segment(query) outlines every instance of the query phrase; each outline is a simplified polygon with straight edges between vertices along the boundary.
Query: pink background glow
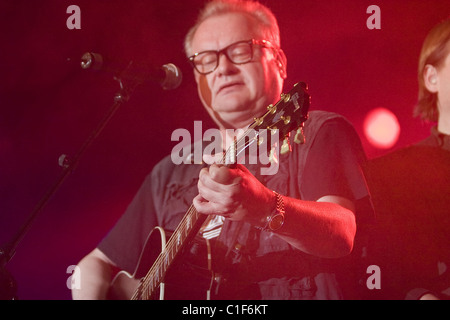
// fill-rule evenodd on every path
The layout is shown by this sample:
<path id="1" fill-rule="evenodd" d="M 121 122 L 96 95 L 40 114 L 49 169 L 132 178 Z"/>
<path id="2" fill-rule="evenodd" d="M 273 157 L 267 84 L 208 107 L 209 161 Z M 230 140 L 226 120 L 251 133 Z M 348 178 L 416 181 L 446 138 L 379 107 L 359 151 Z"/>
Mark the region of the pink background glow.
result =
<path id="1" fill-rule="evenodd" d="M 0 104 L 0 245 L 10 239 L 61 172 L 57 161 L 61 154 L 74 154 L 110 107 L 118 87 L 110 74 L 88 72 L 79 68 L 79 59 L 85 51 L 94 51 L 113 56 L 120 60 L 149 61 L 158 66 L 170 62 L 182 68 L 184 79 L 178 90 L 164 91 L 152 84 L 139 86 L 127 104 L 122 107 L 83 157 L 79 165 L 51 200 L 19 246 L 8 268 L 18 282 L 19 299 L 70 299 L 70 291 L 66 288 L 67 268 L 75 264 L 97 244 L 122 213 L 153 165 L 169 152 L 176 143 L 170 141 L 171 133 L 178 128 L 192 129 L 194 120 L 204 120 L 204 130 L 212 124 L 197 97 L 192 71 L 183 54 L 183 38 L 203 1 L 81 0 L 72 1 L 60 0 L 26 1 L 3 1 L 0 5 L 0 27 L 2 34 Z M 266 4 L 278 15 L 282 36 L 282 46 L 288 58 L 288 76 L 285 91 L 298 81 L 308 82 L 312 99 L 311 110 L 320 109 L 341 113 L 353 123 L 360 136 L 368 156 L 375 157 L 422 139 L 428 135 L 430 126 L 411 116 L 417 95 L 416 69 L 419 51 L 426 32 L 450 13 L 449 0 L 422 1 L 360 0 L 330 1 L 266 0 Z M 367 112 L 378 107 L 388 108 L 398 117 L 401 131 L 398 141 L 391 149 L 378 149 L 370 145 L 363 133 L 363 122 Z M 81 30 L 68 30 L 66 26 L 66 7 L 76 3 L 81 9 Z M 374 3 L 381 8 L 381 30 L 368 30 L 366 8 Z"/>

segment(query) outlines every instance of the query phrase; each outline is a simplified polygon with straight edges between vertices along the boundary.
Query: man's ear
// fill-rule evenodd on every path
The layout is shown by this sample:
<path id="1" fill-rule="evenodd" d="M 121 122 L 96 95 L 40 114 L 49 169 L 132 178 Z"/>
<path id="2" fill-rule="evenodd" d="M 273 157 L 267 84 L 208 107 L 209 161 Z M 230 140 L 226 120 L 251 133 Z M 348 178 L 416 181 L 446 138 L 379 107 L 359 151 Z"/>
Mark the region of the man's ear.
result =
<path id="1" fill-rule="evenodd" d="M 277 53 L 277 59 L 278 67 L 280 71 L 280 74 L 283 79 L 286 79 L 287 77 L 287 59 L 282 49 L 279 49 Z"/>
<path id="2" fill-rule="evenodd" d="M 434 66 L 427 64 L 424 69 L 423 76 L 424 83 L 428 91 L 432 93 L 436 93 L 438 90 L 438 75 L 437 70 Z"/>

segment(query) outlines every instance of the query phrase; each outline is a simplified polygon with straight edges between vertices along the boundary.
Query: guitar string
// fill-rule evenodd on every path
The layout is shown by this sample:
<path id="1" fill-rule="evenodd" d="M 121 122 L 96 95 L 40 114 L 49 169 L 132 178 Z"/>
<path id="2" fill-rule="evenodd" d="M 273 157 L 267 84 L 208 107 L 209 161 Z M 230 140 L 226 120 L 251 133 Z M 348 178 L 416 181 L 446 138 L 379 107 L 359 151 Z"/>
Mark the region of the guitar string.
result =
<path id="1" fill-rule="evenodd" d="M 193 219 L 190 219 L 192 215 L 198 214 L 193 204 L 191 204 L 186 214 L 169 239 L 164 250 L 160 253 L 147 274 L 142 278 L 138 287 L 135 291 L 132 297 L 132 301 L 140 298 L 143 294 L 145 299 L 149 299 L 153 295 L 153 291 L 156 287 L 153 282 L 156 279 L 152 277 L 155 269 L 161 270 L 161 266 L 169 253 L 173 251 L 174 247 L 179 246 L 175 244 L 175 237 L 179 243 L 183 242 L 178 240 L 182 239 L 172 235 L 183 233 L 179 230 L 186 230 L 188 225 L 192 224 Z M 257 121 L 254 121 L 245 132 L 244 135 L 235 142 L 233 148 L 241 142 L 244 141 L 244 146 L 239 152 L 235 152 L 235 156 L 244 150 L 249 146 L 254 143 L 259 135 L 259 132 L 254 136 L 256 137 L 245 143 L 245 138 L 248 132 L 258 126 Z M 226 160 L 232 148 L 229 148 L 224 154 L 222 158 L 222 163 L 226 165 Z M 165 271 L 163 275 L 158 275 L 158 282 L 161 283 L 165 275 Z M 272 112 L 269 111 L 260 118 L 263 119 Z M 174 256 L 171 259 L 175 257 L 178 252 L 176 251 Z"/>
<path id="2" fill-rule="evenodd" d="M 141 281 L 132 298 L 138 298 L 143 291 L 145 298 L 150 298 L 152 292 L 148 290 L 145 290 L 145 288 L 150 282 L 154 282 L 149 278 L 153 273 L 152 271 L 155 267 L 160 265 L 163 258 L 163 254 L 170 250 L 167 250 L 168 247 L 172 252 L 175 237 L 172 236 L 167 243 L 166 248 L 158 257 L 152 267 L 147 274 Z M 181 222 L 173 234 L 178 233 L 180 229 L 185 229 L 185 226 L 193 222 L 192 220 L 187 218 L 194 214 L 198 214 L 193 204 L 189 208 L 187 214 L 183 218 Z M 249 127 L 246 132 L 258 126 L 262 123 L 260 121 L 265 119 L 268 115 L 277 113 L 278 106 L 283 99 L 281 99 L 271 108 L 275 108 L 271 110 L 270 109 L 260 118 L 255 120 Z M 253 140 L 252 138 L 246 145 L 244 142 L 244 147 L 239 153 L 244 150 L 253 143 L 257 141 L 256 137 L 260 137 L 258 133 Z M 230 149 L 223 154 L 222 163 L 225 163 Z M 238 140 L 241 141 L 246 138 L 246 133 Z M 238 153 L 236 149 L 235 151 L 234 158 L 236 159 Z M 265 128 L 270 130 L 273 124 Z M 279 118 L 275 123 L 281 122 Z M 237 146 L 236 139 L 234 146 Z M 164 277 L 165 276 L 159 275 L 159 277 Z M 179 252 L 175 252 L 174 256 Z M 273 120 L 275 116 L 271 119 Z"/>
<path id="3" fill-rule="evenodd" d="M 155 273 L 154 270 L 159 268 L 161 271 L 161 266 L 169 253 L 173 252 L 174 247 L 178 247 L 178 244 L 174 244 L 176 240 L 179 241 L 180 238 L 171 236 L 169 239 L 163 252 L 160 253 L 160 254 L 147 274 L 142 280 L 138 288 L 133 296 L 134 299 L 137 299 L 140 295 L 144 294 L 144 298 L 147 299 L 152 295 L 154 290 L 156 286 L 152 283 L 154 278 L 150 277 Z M 198 214 L 198 213 L 193 205 L 191 205 L 179 225 L 174 232 L 173 235 L 183 233 L 179 230 L 185 230 L 192 222 L 191 215 Z M 240 153 L 244 150 L 250 145 L 256 141 L 253 139 L 245 143 Z M 228 149 L 223 156 L 222 163 L 225 163 L 228 156 L 232 149 Z M 160 283 L 164 275 L 159 274 L 157 279 Z M 242 139 L 241 137 L 238 142 L 235 142 L 235 144 L 241 142 L 245 139 L 245 134 Z M 172 259 L 176 256 L 174 255 L 171 259 Z M 180 243 L 183 241 L 178 242 Z"/>
<path id="4" fill-rule="evenodd" d="M 155 278 L 151 277 L 154 273 L 154 270 L 157 269 L 161 270 L 161 266 L 163 262 L 166 258 L 168 254 L 173 253 L 173 248 L 179 246 L 175 244 L 175 237 L 179 245 L 181 239 L 177 236 L 181 234 L 184 236 L 187 236 L 182 231 L 186 229 L 192 222 L 191 216 L 198 214 L 195 208 L 192 204 L 188 210 L 186 214 L 172 235 L 169 239 L 163 252 L 160 253 L 147 274 L 142 280 L 134 295 L 133 294 L 133 298 L 137 298 L 143 294 L 147 298 L 155 288 L 152 280 Z M 226 153 L 222 158 L 222 162 L 225 162 L 226 157 Z M 164 277 L 162 275 L 158 275 L 158 282 L 160 277 Z M 170 259 L 172 259 L 176 256 L 174 256 Z"/>
<path id="5" fill-rule="evenodd" d="M 136 291 L 134 296 L 138 297 L 140 293 L 146 293 L 146 295 L 151 295 L 149 292 L 153 291 L 156 287 L 152 282 L 156 279 L 152 277 L 155 273 L 154 269 L 161 269 L 161 265 L 162 266 L 167 255 L 171 253 L 173 254 L 173 249 L 177 246 L 175 243 L 177 237 L 170 237 L 163 251 L 159 255 L 152 266 L 149 271 L 146 275 L 141 281 L 140 285 Z M 173 235 L 182 233 L 180 230 L 186 229 L 186 227 L 189 223 L 189 218 L 194 215 L 198 213 L 193 205 L 191 205 L 179 225 L 174 232 Z M 158 275 L 158 281 L 162 280 L 163 275 Z M 169 259 L 174 259 L 175 255 L 174 256 Z"/>
<path id="6" fill-rule="evenodd" d="M 133 296 L 134 299 L 136 299 L 143 294 L 145 299 L 148 299 L 153 293 L 153 291 L 156 287 L 153 282 L 154 278 L 150 277 L 155 273 L 154 270 L 159 269 L 160 271 L 165 259 L 166 259 L 168 254 L 173 253 L 174 247 L 178 247 L 181 242 L 180 238 L 171 236 L 169 239 L 163 252 L 160 253 L 160 254 L 147 274 L 142 280 L 138 288 Z M 174 232 L 173 235 L 177 234 L 184 233 L 179 230 L 186 230 L 189 225 L 192 224 L 192 219 L 190 219 L 191 215 L 198 214 L 198 213 L 193 205 L 191 205 L 179 225 Z M 253 139 L 245 143 L 243 148 L 240 152 L 245 149 L 250 145 L 256 141 Z M 231 151 L 229 148 L 223 156 L 222 163 L 226 162 L 227 157 Z M 156 280 L 159 282 L 161 282 L 164 275 L 160 274 Z M 241 142 L 245 139 L 245 134 L 242 139 L 240 137 L 239 142 L 235 142 L 235 144 Z M 179 241 L 179 243 L 175 245 L 175 241 Z M 171 259 L 175 258 L 175 254 Z"/>

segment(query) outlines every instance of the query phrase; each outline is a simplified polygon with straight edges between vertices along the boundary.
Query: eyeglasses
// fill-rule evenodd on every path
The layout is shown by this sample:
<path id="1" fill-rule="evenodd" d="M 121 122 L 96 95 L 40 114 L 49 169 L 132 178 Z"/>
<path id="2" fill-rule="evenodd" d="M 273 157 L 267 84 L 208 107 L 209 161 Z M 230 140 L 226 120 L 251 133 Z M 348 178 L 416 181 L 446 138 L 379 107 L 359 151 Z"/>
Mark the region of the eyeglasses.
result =
<path id="1" fill-rule="evenodd" d="M 224 54 L 230 62 L 238 65 L 250 62 L 253 58 L 253 45 L 259 45 L 265 47 L 273 48 L 269 41 L 265 40 L 253 40 L 246 40 L 233 43 L 219 51 L 213 50 L 204 51 L 196 53 L 188 58 L 190 62 L 197 72 L 204 75 L 211 73 L 218 67 L 219 63 L 220 54 Z"/>

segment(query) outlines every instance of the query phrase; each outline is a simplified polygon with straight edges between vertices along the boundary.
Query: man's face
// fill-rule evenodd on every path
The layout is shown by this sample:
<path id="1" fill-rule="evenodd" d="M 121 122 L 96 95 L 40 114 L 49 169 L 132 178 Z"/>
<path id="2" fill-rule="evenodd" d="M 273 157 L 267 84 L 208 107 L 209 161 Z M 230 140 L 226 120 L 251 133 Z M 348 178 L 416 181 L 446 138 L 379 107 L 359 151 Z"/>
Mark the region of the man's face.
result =
<path id="1" fill-rule="evenodd" d="M 219 58 L 219 65 L 213 72 L 206 75 L 202 75 L 194 71 L 200 97 L 207 110 L 221 128 L 241 128 L 251 123 L 254 117 L 262 115 L 268 105 L 277 101 L 282 89 L 283 78 L 280 74 L 280 67 L 274 50 L 255 45 L 252 61 L 244 64 L 234 64 L 222 53 Z M 236 42 L 250 39 L 263 40 L 253 19 L 246 15 L 239 13 L 228 13 L 222 15 L 211 17 L 203 22 L 198 28 L 193 38 L 192 47 L 193 53 L 211 50 L 220 50 Z"/>

